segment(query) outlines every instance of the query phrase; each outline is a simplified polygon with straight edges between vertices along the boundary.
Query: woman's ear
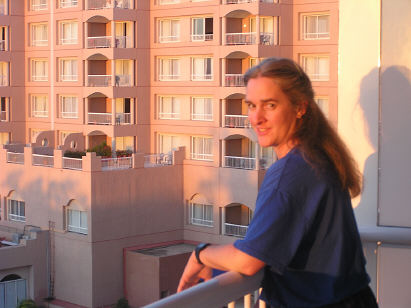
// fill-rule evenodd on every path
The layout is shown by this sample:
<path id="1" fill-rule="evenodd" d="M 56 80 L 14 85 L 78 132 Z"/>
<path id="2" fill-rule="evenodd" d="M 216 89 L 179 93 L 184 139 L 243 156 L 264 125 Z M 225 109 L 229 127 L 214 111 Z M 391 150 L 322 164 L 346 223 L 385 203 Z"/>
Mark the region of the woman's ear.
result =
<path id="1" fill-rule="evenodd" d="M 296 117 L 298 118 L 302 118 L 306 112 L 308 103 L 307 101 L 303 101 L 298 105 L 297 110 Z"/>

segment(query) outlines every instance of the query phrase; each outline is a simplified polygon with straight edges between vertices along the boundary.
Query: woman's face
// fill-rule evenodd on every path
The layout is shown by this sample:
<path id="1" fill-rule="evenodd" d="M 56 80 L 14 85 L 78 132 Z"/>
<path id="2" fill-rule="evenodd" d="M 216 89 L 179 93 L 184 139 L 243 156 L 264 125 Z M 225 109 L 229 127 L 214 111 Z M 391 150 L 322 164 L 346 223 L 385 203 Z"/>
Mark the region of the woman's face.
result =
<path id="1" fill-rule="evenodd" d="M 302 117 L 306 110 L 296 110 L 301 108 L 294 107 L 279 86 L 273 79 L 266 77 L 258 77 L 249 80 L 246 89 L 246 102 L 248 106 L 248 117 L 258 137 L 259 144 L 264 147 L 273 146 L 276 153 L 279 158 L 284 157 L 295 144 L 292 138 L 296 128 L 297 119 Z"/>

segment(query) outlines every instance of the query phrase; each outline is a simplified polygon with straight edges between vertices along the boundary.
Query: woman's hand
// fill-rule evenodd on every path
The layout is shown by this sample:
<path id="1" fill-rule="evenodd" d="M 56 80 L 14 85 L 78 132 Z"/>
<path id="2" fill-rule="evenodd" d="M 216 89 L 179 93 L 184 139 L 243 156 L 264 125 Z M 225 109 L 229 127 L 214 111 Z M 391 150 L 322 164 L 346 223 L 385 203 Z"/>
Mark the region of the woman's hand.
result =
<path id="1" fill-rule="evenodd" d="M 212 279 L 212 269 L 206 266 L 199 263 L 198 262 L 195 256 L 195 253 L 193 252 L 190 257 L 187 263 L 183 273 L 180 279 L 179 285 L 177 291 L 180 292 L 193 286 L 197 284 L 200 279 L 207 280 Z"/>

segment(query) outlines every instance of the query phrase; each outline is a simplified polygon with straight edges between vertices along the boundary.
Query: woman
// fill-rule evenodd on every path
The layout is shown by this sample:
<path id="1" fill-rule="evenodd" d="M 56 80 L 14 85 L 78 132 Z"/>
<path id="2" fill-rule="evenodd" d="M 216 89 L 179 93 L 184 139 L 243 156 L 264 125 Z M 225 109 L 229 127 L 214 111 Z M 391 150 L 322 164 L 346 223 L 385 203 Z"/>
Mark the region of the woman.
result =
<path id="1" fill-rule="evenodd" d="M 267 172 L 258 194 L 255 213 L 244 239 L 238 240 L 232 245 L 218 245 L 200 244 L 190 257 L 180 281 L 178 292 L 198 283 L 199 278 L 208 277 L 211 268 L 238 272 L 251 276 L 264 267 L 263 289 L 261 297 L 272 307 L 377 307 L 373 293 L 368 286 L 369 278 L 365 270 L 365 261 L 350 199 L 361 193 L 361 176 L 345 145 L 328 122 L 314 101 L 314 95 L 310 80 L 300 67 L 291 60 L 269 58 L 245 73 L 246 101 L 249 110 L 248 117 L 257 135 L 259 144 L 264 147 L 273 146 L 278 159 Z"/>

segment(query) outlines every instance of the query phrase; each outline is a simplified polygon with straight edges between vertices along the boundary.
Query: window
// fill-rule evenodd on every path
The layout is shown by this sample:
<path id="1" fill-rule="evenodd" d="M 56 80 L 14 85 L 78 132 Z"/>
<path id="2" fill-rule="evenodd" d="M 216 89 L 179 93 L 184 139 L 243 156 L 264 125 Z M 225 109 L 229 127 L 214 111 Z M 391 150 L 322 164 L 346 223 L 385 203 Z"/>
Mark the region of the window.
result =
<path id="1" fill-rule="evenodd" d="M 312 81 L 329 81 L 329 56 L 325 55 L 302 55 L 301 58 L 301 64 L 304 70 Z"/>
<path id="2" fill-rule="evenodd" d="M 60 44 L 65 45 L 73 44 L 77 44 L 78 40 L 78 23 L 75 21 L 62 21 L 64 22 L 60 22 Z"/>
<path id="3" fill-rule="evenodd" d="M 132 69 L 132 65 L 133 61 L 131 60 L 115 60 L 115 74 L 116 72 L 115 79 L 115 85 L 118 86 L 131 86 L 132 80 L 132 74 L 131 76 Z"/>
<path id="4" fill-rule="evenodd" d="M 326 14 L 312 14 L 308 15 L 302 15 L 302 40 L 311 40 L 326 39 L 330 38 L 329 27 L 329 21 L 330 15 Z"/>
<path id="5" fill-rule="evenodd" d="M 31 116 L 34 117 L 41 118 L 48 117 L 48 98 L 46 95 L 40 94 L 34 94 L 36 95 L 31 95 L 31 107 L 32 105 L 31 112 Z"/>
<path id="6" fill-rule="evenodd" d="M 34 81 L 48 81 L 48 61 L 45 59 L 32 59 L 31 62 L 31 80 Z"/>
<path id="7" fill-rule="evenodd" d="M 31 10 L 34 11 L 47 10 L 47 0 L 31 0 Z"/>
<path id="8" fill-rule="evenodd" d="M 9 85 L 8 68 L 8 62 L 0 62 L 0 86 L 7 86 Z"/>
<path id="9" fill-rule="evenodd" d="M 166 81 L 179 80 L 180 78 L 180 59 L 164 58 L 160 58 L 159 61 L 159 80 L 162 81 Z"/>
<path id="10" fill-rule="evenodd" d="M 249 58 L 249 68 L 250 68 L 258 64 L 258 58 Z"/>
<path id="11" fill-rule="evenodd" d="M 194 41 L 208 41 L 213 40 L 213 18 L 208 17 L 201 17 L 199 18 L 192 18 L 192 31 L 191 40 Z"/>
<path id="12" fill-rule="evenodd" d="M 7 112 L 8 98 L 4 97 L 0 97 L 0 121 L 6 121 L 7 119 Z"/>
<path id="13" fill-rule="evenodd" d="M 0 15 L 7 15 L 8 11 L 7 13 L 7 1 L 9 0 L 0 0 Z"/>
<path id="14" fill-rule="evenodd" d="M 6 51 L 8 49 L 7 42 L 7 27 L 5 26 L 0 26 L 0 51 Z M 1 11 L 1 6 L 0 9 Z"/>
<path id="15" fill-rule="evenodd" d="M 213 226 L 213 206 L 211 205 L 201 204 L 190 202 L 190 223 L 194 225 L 209 226 Z"/>
<path id="16" fill-rule="evenodd" d="M 191 159 L 196 160 L 206 160 L 211 161 L 213 160 L 212 147 L 212 138 L 208 137 L 204 137 L 192 136 L 191 141 Z"/>
<path id="17" fill-rule="evenodd" d="M 18 196 L 16 192 L 12 192 L 9 198 L 7 198 L 8 214 L 8 219 L 12 221 L 24 222 L 26 221 L 25 208 L 25 203 L 22 199 L 22 198 Z"/>
<path id="18" fill-rule="evenodd" d="M 177 150 L 179 146 L 183 145 L 182 144 L 180 136 L 172 135 L 167 135 L 159 134 L 159 153 L 168 153 L 172 151 L 173 150 Z"/>
<path id="19" fill-rule="evenodd" d="M 67 229 L 69 232 L 73 232 L 77 233 L 86 234 L 88 233 L 87 218 L 87 212 L 73 209 L 68 208 L 70 209 L 67 209 Z"/>
<path id="20" fill-rule="evenodd" d="M 78 118 L 78 97 L 76 96 L 63 95 L 61 96 L 60 97 L 60 117 L 63 118 Z"/>
<path id="21" fill-rule="evenodd" d="M 213 120 L 212 107 L 212 98 L 208 97 L 193 97 L 192 100 L 191 119 L 194 120 L 204 120 L 211 121 Z"/>
<path id="22" fill-rule="evenodd" d="M 77 81 L 78 77 L 78 63 L 77 59 L 60 59 L 60 81 Z"/>
<path id="23" fill-rule="evenodd" d="M 212 59 L 211 57 L 208 57 L 204 58 L 192 58 L 192 80 L 195 81 L 200 81 L 211 80 L 213 79 L 212 64 Z"/>
<path id="24" fill-rule="evenodd" d="M 132 136 L 125 136 L 121 137 L 115 137 L 116 146 L 116 150 L 125 150 L 134 151 L 134 137 Z"/>
<path id="25" fill-rule="evenodd" d="M 9 137 L 9 133 L 5 132 L 0 132 L 0 144 L 8 144 L 10 139 Z"/>
<path id="26" fill-rule="evenodd" d="M 315 97 L 315 101 L 318 105 L 319 107 L 327 118 L 329 117 L 329 101 L 328 97 Z"/>
<path id="27" fill-rule="evenodd" d="M 176 97 L 172 96 L 160 96 L 158 97 L 159 109 L 159 119 L 179 119 L 180 117 L 180 99 Z"/>
<path id="28" fill-rule="evenodd" d="M 63 8 L 76 7 L 78 3 L 78 0 L 60 0 L 59 5 L 60 8 Z"/>
<path id="29" fill-rule="evenodd" d="M 31 46 L 47 46 L 48 44 L 48 27 L 47 23 L 37 23 L 35 24 L 31 24 Z"/>
<path id="30" fill-rule="evenodd" d="M 161 43 L 168 42 L 172 42 L 179 41 L 180 37 L 180 20 L 170 19 L 159 20 L 159 42 Z"/>

